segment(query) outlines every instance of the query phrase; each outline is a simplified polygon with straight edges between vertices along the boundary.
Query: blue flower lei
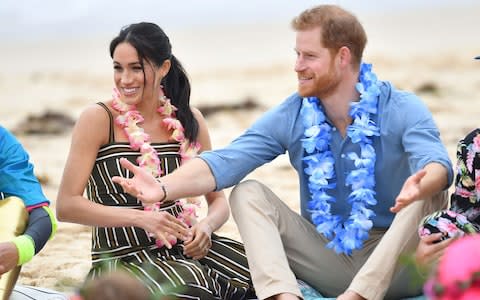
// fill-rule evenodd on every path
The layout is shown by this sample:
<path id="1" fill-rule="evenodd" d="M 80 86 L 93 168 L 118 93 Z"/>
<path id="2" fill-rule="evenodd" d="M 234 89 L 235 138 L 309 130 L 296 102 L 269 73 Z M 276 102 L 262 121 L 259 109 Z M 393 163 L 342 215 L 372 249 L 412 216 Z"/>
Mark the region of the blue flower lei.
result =
<path id="1" fill-rule="evenodd" d="M 336 185 L 336 179 L 334 166 L 335 160 L 329 148 L 332 128 L 326 121 L 326 117 L 317 97 L 304 98 L 300 114 L 301 113 L 305 129 L 302 144 L 307 154 L 303 159 L 306 165 L 305 172 L 309 177 L 308 185 L 311 196 L 308 207 L 317 230 L 330 240 L 326 247 L 334 249 L 336 253 L 344 253 L 350 255 L 354 249 L 361 249 L 364 241 L 368 238 L 368 234 L 373 225 L 371 218 L 376 214 L 366 206 L 373 206 L 377 204 L 375 197 L 375 177 L 374 170 L 376 158 L 375 150 L 372 144 L 372 136 L 380 136 L 378 127 L 371 117 L 377 113 L 377 106 L 380 90 L 376 75 L 371 70 L 372 64 L 362 63 L 360 67 L 359 78 L 356 88 L 360 95 L 360 101 L 351 103 L 350 114 L 354 122 L 347 129 L 347 135 L 353 143 L 359 144 L 360 150 L 360 156 L 354 152 L 348 153 L 346 157 L 354 162 L 356 168 L 348 173 L 345 184 L 351 187 L 351 192 L 347 199 L 352 207 L 348 220 L 343 221 L 341 216 L 331 214 L 331 203 L 337 200 L 328 194 L 328 190 L 334 189 Z"/>

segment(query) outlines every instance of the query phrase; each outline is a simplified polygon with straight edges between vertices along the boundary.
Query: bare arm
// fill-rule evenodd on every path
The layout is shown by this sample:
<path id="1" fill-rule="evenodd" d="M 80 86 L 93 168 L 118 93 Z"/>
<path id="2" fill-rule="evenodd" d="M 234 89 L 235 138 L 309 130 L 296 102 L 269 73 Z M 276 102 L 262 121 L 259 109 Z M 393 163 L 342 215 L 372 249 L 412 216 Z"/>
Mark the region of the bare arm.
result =
<path id="1" fill-rule="evenodd" d="M 412 175 L 406 180 L 400 192 L 395 201 L 395 206 L 391 208 L 391 212 L 397 213 L 402 209 L 414 201 L 426 199 L 443 190 L 447 186 L 448 180 L 448 173 L 446 168 L 440 163 L 433 162 L 426 165 L 423 169 Z"/>
<path id="2" fill-rule="evenodd" d="M 159 182 L 150 174 L 141 168 L 131 163 L 123 157 L 120 161 L 122 166 L 134 174 L 134 178 L 113 177 L 113 181 L 121 185 L 124 191 L 139 199 L 146 204 L 158 202 L 164 199 L 164 201 L 196 196 L 200 196 L 215 190 L 215 179 L 209 167 L 206 162 L 199 158 L 193 158 L 172 173 L 161 178 L 161 182 Z M 167 192 L 165 200 L 165 191 Z"/>
<path id="3" fill-rule="evenodd" d="M 123 209 L 117 209 L 97 204 L 90 201 L 83 196 L 83 193 L 96 158 L 100 146 L 108 141 L 108 137 L 105 135 L 108 131 L 109 126 L 107 114 L 99 107 L 93 106 L 88 108 L 82 113 L 73 130 L 70 151 L 67 159 L 57 197 L 57 216 L 60 221 L 64 221 L 88 225 L 105 227 L 122 226 L 130 226 L 135 225 L 136 216 Z M 98 129 L 103 127 L 103 131 Z"/>
<path id="4" fill-rule="evenodd" d="M 208 252 L 212 245 L 211 238 L 212 233 L 222 226 L 228 219 L 230 213 L 227 201 L 223 191 L 217 191 L 215 192 L 210 192 L 205 195 L 208 205 L 208 212 L 206 216 L 191 228 L 191 240 L 186 241 L 184 251 L 185 255 L 189 256 L 195 259 L 203 258 Z M 211 148 L 211 143 L 206 123 L 202 115 L 198 110 L 194 109 L 193 112 L 199 124 L 199 131 L 198 140 L 202 146 L 201 151 L 210 150 Z"/>
<path id="5" fill-rule="evenodd" d="M 228 219 L 230 213 L 227 201 L 223 191 L 219 191 L 215 192 L 211 192 L 204 194 L 208 204 L 208 213 L 204 220 L 208 223 L 212 230 L 215 231 L 223 225 Z M 201 152 L 212 149 L 211 142 L 206 122 L 201 112 L 196 109 L 192 109 L 193 112 L 199 124 L 199 134 L 198 139 L 201 145 L 202 145 Z M 215 188 L 215 184 L 213 176 L 208 167 L 208 175 L 204 176 L 205 180 L 209 180 L 205 186 L 206 189 L 211 191 Z M 199 182 L 200 187 L 197 188 L 202 189 L 202 184 Z"/>
<path id="6" fill-rule="evenodd" d="M 434 195 L 443 190 L 447 187 L 448 179 L 448 173 L 446 168 L 440 163 L 433 162 L 428 164 L 423 169 L 426 170 L 426 174 L 420 183 L 420 192 L 419 199 L 423 199 L 428 198 Z"/>
<path id="7" fill-rule="evenodd" d="M 86 109 L 81 115 L 73 130 L 71 147 L 65 167 L 57 198 L 57 216 L 59 220 L 93 226 L 108 227 L 137 226 L 155 234 L 168 232 L 180 238 L 186 235 L 185 225 L 169 214 L 160 216 L 141 210 L 111 207 L 94 203 L 84 197 L 83 193 L 96 158 L 100 146 L 108 141 L 109 120 L 105 111 L 96 105 Z"/>
<path id="8" fill-rule="evenodd" d="M 166 199 L 170 200 L 182 198 L 188 196 L 198 196 L 206 194 L 213 191 L 215 188 L 215 180 L 207 163 L 203 160 L 199 158 L 194 158 L 172 173 L 162 178 L 162 183 L 166 186 L 168 195 Z"/>

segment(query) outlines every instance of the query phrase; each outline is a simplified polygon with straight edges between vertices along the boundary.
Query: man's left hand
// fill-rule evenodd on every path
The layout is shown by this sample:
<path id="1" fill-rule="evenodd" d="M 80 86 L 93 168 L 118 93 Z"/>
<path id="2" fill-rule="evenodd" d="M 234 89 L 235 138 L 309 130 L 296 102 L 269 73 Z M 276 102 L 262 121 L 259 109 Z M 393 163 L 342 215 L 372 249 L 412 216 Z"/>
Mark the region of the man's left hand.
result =
<path id="1" fill-rule="evenodd" d="M 420 199 L 420 183 L 423 178 L 426 174 L 426 170 L 423 169 L 407 178 L 400 192 L 395 201 L 395 205 L 389 209 L 394 213 L 398 213 L 402 209 L 413 202 Z"/>

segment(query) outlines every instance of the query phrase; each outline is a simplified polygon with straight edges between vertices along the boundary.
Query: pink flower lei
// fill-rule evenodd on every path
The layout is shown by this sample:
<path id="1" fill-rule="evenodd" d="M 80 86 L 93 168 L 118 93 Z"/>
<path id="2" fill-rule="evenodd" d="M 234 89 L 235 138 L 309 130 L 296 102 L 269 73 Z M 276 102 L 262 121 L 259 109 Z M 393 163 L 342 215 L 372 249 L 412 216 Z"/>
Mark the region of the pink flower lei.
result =
<path id="1" fill-rule="evenodd" d="M 151 173 L 156 179 L 164 175 L 160 165 L 157 151 L 151 145 L 150 137 L 138 124 L 145 120 L 134 105 L 129 105 L 121 101 L 118 89 L 114 88 L 112 107 L 121 114 L 115 118 L 115 123 L 121 127 L 128 138 L 130 146 L 133 150 L 140 150 L 140 155 L 137 159 L 138 165 Z M 179 154 L 181 157 L 181 163 L 183 163 L 197 154 L 201 146 L 198 142 L 191 142 L 185 137 L 184 128 L 180 121 L 176 117 L 175 111 L 178 110 L 164 94 L 159 100 L 160 104 L 157 110 L 164 118 L 162 122 L 167 129 L 172 132 L 170 139 L 180 144 Z M 197 215 L 197 209 L 200 205 L 199 201 L 191 199 L 181 199 L 176 201 L 183 207 L 182 213 L 177 217 L 185 222 L 188 226 L 192 226 L 196 219 Z M 145 208 L 145 210 L 159 211 L 161 203 L 159 202 Z M 177 243 L 176 237 L 168 236 L 169 242 L 173 245 Z M 157 239 L 157 246 L 162 247 L 163 243 Z"/>

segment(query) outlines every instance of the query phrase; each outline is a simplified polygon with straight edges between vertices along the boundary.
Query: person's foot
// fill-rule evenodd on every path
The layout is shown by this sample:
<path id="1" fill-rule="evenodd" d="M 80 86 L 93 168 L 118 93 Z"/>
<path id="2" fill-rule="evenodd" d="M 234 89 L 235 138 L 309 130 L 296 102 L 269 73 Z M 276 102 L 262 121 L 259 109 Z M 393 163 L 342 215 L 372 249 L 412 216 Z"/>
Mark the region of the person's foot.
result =
<path id="1" fill-rule="evenodd" d="M 299 300 L 299 297 L 293 294 L 287 293 L 281 293 L 283 294 L 278 294 L 267 299 L 280 300 Z"/>
<path id="2" fill-rule="evenodd" d="M 353 291 L 347 290 L 342 294 L 337 297 L 337 300 L 366 300 L 366 299 L 355 292 Z"/>

